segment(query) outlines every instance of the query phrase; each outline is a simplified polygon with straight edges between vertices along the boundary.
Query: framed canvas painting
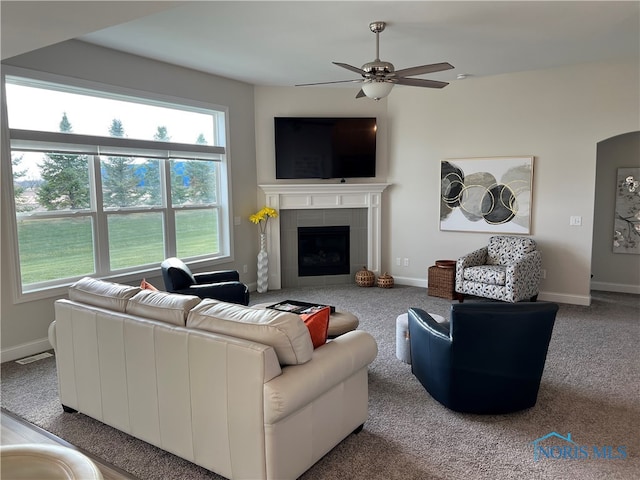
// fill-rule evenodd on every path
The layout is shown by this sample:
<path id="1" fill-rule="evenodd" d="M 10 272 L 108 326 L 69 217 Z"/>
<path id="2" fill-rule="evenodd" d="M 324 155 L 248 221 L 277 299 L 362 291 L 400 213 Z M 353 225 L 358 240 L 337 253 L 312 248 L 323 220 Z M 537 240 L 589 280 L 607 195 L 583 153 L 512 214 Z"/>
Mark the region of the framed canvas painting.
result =
<path id="1" fill-rule="evenodd" d="M 614 218 L 614 228 L 613 253 L 640 254 L 640 168 L 618 168 L 617 173 L 616 196 Z"/>
<path id="2" fill-rule="evenodd" d="M 449 159 L 441 161 L 440 195 L 440 231 L 461 231 L 512 234 L 530 234 L 533 170 L 533 156 L 519 156 L 515 157 L 494 157 Z"/>

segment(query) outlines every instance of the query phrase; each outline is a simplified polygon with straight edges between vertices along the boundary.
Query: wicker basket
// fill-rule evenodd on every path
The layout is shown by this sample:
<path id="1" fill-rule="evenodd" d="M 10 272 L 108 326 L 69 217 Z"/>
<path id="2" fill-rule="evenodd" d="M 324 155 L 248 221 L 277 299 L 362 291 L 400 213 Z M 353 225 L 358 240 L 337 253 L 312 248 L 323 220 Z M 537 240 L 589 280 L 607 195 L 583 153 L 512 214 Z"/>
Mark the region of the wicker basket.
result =
<path id="1" fill-rule="evenodd" d="M 393 277 L 385 272 L 384 274 L 379 276 L 377 280 L 377 286 L 380 288 L 392 288 L 394 284 L 394 280 Z"/>
<path id="2" fill-rule="evenodd" d="M 452 299 L 458 298 L 458 295 L 455 291 L 455 276 L 456 272 L 455 268 L 444 268 L 437 266 L 432 266 L 428 268 L 428 295 L 431 296 Z"/>
<path id="3" fill-rule="evenodd" d="M 371 271 L 368 270 L 366 266 L 361 271 L 357 272 L 355 276 L 355 280 L 357 285 L 363 287 L 370 287 L 375 285 L 375 274 Z"/>

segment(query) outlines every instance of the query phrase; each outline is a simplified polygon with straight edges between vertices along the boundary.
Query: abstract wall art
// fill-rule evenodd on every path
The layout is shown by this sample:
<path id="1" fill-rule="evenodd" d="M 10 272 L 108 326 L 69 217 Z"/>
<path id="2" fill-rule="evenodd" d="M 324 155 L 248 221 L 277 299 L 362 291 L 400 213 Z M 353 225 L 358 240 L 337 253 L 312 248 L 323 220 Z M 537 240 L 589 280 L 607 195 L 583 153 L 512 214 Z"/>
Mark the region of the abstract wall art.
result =
<path id="1" fill-rule="evenodd" d="M 617 173 L 616 202 L 615 202 L 614 225 L 613 253 L 640 254 L 640 168 L 618 168 Z"/>
<path id="2" fill-rule="evenodd" d="M 497 157 L 449 159 L 441 161 L 440 231 L 458 231 L 524 234 L 530 234 L 533 170 L 533 156 L 519 156 L 517 157 Z"/>

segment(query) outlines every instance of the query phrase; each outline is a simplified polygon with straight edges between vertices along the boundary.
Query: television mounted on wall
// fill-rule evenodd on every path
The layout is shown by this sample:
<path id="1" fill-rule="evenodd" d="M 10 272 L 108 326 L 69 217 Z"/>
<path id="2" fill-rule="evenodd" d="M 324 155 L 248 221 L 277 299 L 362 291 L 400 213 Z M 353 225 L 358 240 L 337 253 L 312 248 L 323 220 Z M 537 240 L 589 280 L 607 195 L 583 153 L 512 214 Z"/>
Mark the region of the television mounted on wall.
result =
<path id="1" fill-rule="evenodd" d="M 276 179 L 302 179 L 361 178 L 376 177 L 376 118 L 359 117 L 274 117 Z"/>

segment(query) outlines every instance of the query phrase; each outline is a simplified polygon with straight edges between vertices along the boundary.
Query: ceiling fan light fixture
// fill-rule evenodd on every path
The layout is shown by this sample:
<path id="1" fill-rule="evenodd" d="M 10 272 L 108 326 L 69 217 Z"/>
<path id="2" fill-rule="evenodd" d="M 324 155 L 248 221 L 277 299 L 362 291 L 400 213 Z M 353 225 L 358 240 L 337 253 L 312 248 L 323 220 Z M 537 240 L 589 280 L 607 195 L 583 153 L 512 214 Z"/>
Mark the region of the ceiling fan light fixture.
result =
<path id="1" fill-rule="evenodd" d="M 362 90 L 367 97 L 375 100 L 379 100 L 389 95 L 393 87 L 393 83 L 380 80 L 372 80 L 365 82 L 362 86 Z"/>

